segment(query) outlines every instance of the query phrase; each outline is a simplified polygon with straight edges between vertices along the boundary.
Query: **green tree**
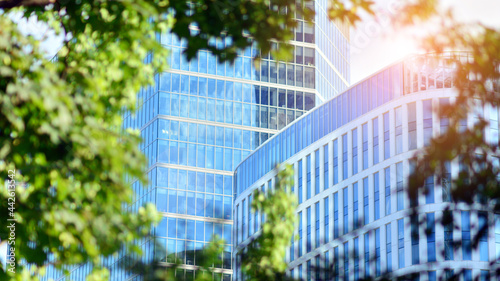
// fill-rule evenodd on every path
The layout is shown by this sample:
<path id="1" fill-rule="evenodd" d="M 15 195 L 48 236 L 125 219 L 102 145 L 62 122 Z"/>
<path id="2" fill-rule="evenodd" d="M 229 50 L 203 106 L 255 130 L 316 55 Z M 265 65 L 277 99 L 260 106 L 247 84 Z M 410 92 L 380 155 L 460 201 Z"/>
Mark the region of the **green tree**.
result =
<path id="1" fill-rule="evenodd" d="M 445 24 L 437 33 L 427 38 L 424 44 L 428 50 L 440 53 L 447 50 L 463 50 L 468 52 L 468 57 L 464 58 L 463 53 L 449 58 L 448 63 L 456 69 L 453 82 L 458 94 L 454 103 L 441 107 L 437 116 L 450 120 L 447 132 L 433 139 L 429 145 L 415 157 L 416 168 L 410 177 L 408 190 L 410 199 L 414 199 L 420 194 L 427 194 L 423 184 L 428 177 L 435 175 L 441 184 L 449 183 L 449 204 L 443 212 L 443 218 L 436 222 L 444 226 L 449 225 L 458 225 L 450 214 L 454 211 L 461 210 L 457 203 L 465 204 L 467 208 L 485 211 L 490 214 L 500 212 L 500 153 L 498 137 L 488 133 L 490 126 L 498 128 L 498 122 L 491 122 L 482 113 L 484 108 L 498 109 L 500 105 L 500 28 L 489 27 L 477 22 L 463 24 L 454 19 L 453 15 L 450 11 L 442 20 Z M 480 239 L 492 225 L 481 225 L 471 238 L 473 250 L 478 248 Z M 461 168 L 457 177 L 449 179 L 449 165 L 452 161 L 458 161 Z M 500 274 L 498 256 L 490 262 L 491 270 Z M 474 125 L 467 128 L 467 116 L 474 116 Z M 462 270 L 454 273 L 453 278 L 462 275 Z M 413 211 L 415 213 L 419 211 L 418 205 Z M 455 241 L 456 246 L 460 246 L 460 241 Z M 420 221 L 422 228 L 426 221 Z"/>
<path id="2" fill-rule="evenodd" d="M 293 179 L 294 170 L 292 165 L 287 164 L 281 170 L 279 166 L 276 167 L 279 171 L 274 189 L 268 189 L 265 193 L 256 189 L 253 195 L 252 208 L 254 212 L 258 212 L 264 216 L 265 220 L 259 233 L 256 238 L 249 243 L 246 248 L 246 252 L 241 251 L 241 256 L 242 270 L 249 280 L 284 280 L 287 264 L 285 261 L 285 251 L 289 246 L 293 236 L 297 220 L 296 209 L 298 205 L 296 196 L 290 191 L 294 184 Z"/>
<path id="3" fill-rule="evenodd" d="M 95 263 L 95 274 L 105 279 L 108 271 L 99 267 L 100 257 L 116 253 L 122 246 L 133 252 L 138 252 L 133 240 L 149 233 L 149 225 L 157 220 L 157 214 L 153 205 L 143 206 L 135 213 L 123 210 L 123 204 L 134 204 L 131 190 L 125 176 L 136 178 L 145 184 L 144 169 L 145 158 L 137 148 L 140 141 L 137 133 L 132 131 L 121 132 L 120 115 L 124 106 L 129 106 L 139 85 L 148 80 L 144 77 L 132 82 L 135 71 L 119 66 L 118 62 L 107 66 L 97 64 L 98 58 L 107 54 L 94 54 L 90 45 L 81 47 L 80 52 L 88 52 L 87 61 L 79 65 L 62 59 L 55 62 L 47 61 L 37 51 L 38 42 L 21 35 L 14 24 L 4 14 L 0 18 L 0 128 L 0 177 L 4 180 L 13 180 L 19 184 L 15 189 L 15 204 L 11 206 L 6 199 L 12 195 L 6 188 L 0 189 L 0 204 L 1 236 L 2 243 L 7 243 L 11 233 L 6 227 L 9 219 L 15 219 L 15 240 L 9 243 L 15 250 L 15 265 L 17 274 L 0 270 L 0 279 L 30 280 L 27 268 L 21 264 L 22 260 L 37 266 L 33 268 L 35 273 L 43 273 L 43 265 L 51 264 L 57 268 L 85 262 Z M 122 94 L 110 87 L 119 87 L 121 78 L 132 80 L 124 83 Z M 135 63 L 142 63 L 136 56 Z M 74 56 L 84 56 L 80 53 Z M 13 207 L 8 213 L 8 207 Z"/>

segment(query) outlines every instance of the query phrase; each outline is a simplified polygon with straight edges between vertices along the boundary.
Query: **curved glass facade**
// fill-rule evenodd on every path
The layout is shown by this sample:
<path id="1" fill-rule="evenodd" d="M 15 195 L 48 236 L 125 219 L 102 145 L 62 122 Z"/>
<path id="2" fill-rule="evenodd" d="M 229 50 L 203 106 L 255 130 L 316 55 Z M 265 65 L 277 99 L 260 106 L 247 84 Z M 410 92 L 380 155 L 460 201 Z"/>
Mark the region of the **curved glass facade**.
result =
<path id="1" fill-rule="evenodd" d="M 357 280 L 366 276 L 376 277 L 385 272 L 392 272 L 397 276 L 412 274 L 416 280 L 436 280 L 437 276 L 453 274 L 453 269 L 466 269 L 462 274 L 464 279 L 490 276 L 490 262 L 497 257 L 498 242 L 495 236 L 500 217 L 488 211 L 484 204 L 458 205 L 453 213 L 454 221 L 460 224 L 443 226 L 435 222 L 441 218 L 446 207 L 450 205 L 450 179 L 458 175 L 462 165 L 458 159 L 448 163 L 449 176 L 441 181 L 432 176 L 426 180 L 426 193 L 419 197 L 417 205 L 422 206 L 418 215 L 419 221 L 426 220 L 426 227 L 417 227 L 416 217 L 409 217 L 411 205 L 405 190 L 407 179 L 414 165 L 410 160 L 417 150 L 424 147 L 432 137 L 446 131 L 449 121 L 438 117 L 434 110 L 455 100 L 456 92 L 453 88 L 453 70 L 448 58 L 467 58 L 467 54 L 458 53 L 443 56 L 419 55 L 395 64 L 365 79 L 338 96 L 317 107 L 278 133 L 258 148 L 235 169 L 236 198 L 234 204 L 234 261 L 236 280 L 243 280 L 239 264 L 239 253 L 244 250 L 252 235 L 256 235 L 262 222 L 262 217 L 252 212 L 247 203 L 254 189 L 272 188 L 276 177 L 275 163 L 285 162 L 293 165 L 295 170 L 295 185 L 292 190 L 299 199 L 297 213 L 299 223 L 295 234 L 296 238 L 287 252 L 290 275 L 296 278 L 331 280 Z M 485 134 L 486 139 L 498 142 L 498 108 L 478 107 L 477 112 L 492 121 Z M 471 233 L 476 233 L 479 225 L 489 224 L 488 233 L 481 237 L 477 249 L 471 246 Z M 313 266 L 326 266 L 333 267 L 326 277 L 310 271 Z M 473 125 L 476 114 L 463 121 L 465 126 Z M 460 246 L 454 245 L 454 241 L 463 241 Z"/>

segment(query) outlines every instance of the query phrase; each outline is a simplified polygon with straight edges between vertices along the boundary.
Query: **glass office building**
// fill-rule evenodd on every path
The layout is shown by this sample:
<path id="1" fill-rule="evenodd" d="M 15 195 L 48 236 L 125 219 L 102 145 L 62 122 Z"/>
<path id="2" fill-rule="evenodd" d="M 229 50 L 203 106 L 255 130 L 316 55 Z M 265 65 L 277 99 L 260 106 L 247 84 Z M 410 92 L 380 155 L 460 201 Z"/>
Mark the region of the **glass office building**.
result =
<path id="1" fill-rule="evenodd" d="M 135 211 L 145 202 L 152 202 L 163 215 L 163 219 L 153 232 L 158 244 L 155 250 L 153 241 L 138 241 L 145 254 L 145 259 L 150 259 L 154 256 L 167 264 L 176 260 L 185 265 L 177 273 L 189 279 L 194 277 L 194 269 L 197 264 L 197 250 L 202 248 L 216 235 L 225 239 L 226 244 L 221 263 L 215 265 L 217 273 L 213 280 L 231 280 L 233 271 L 231 260 L 233 248 L 232 234 L 234 189 L 233 184 L 233 169 L 256 148 L 289 124 L 323 101 L 345 90 L 349 84 L 350 69 L 349 64 L 349 27 L 340 23 L 331 23 L 327 17 L 327 0 L 319 0 L 308 8 L 316 10 L 315 23 L 307 23 L 299 18 L 294 40 L 290 43 L 294 46 L 293 58 L 289 62 L 277 61 L 269 56 L 264 56 L 257 68 L 252 59 L 260 51 L 255 48 L 248 48 L 240 53 L 233 64 L 220 62 L 210 52 L 200 51 L 194 59 L 188 62 L 182 53 L 187 43 L 170 34 L 158 34 L 158 39 L 170 52 L 169 62 L 170 71 L 155 75 L 155 86 L 143 90 L 138 94 L 139 104 L 137 113 L 124 115 L 124 128 L 140 129 L 143 140 L 141 148 L 148 160 L 149 186 L 143 187 L 137 182 L 131 183 L 136 195 L 134 204 L 128 207 Z M 127 280 L 135 277 L 121 269 L 124 259 L 120 258 L 104 259 L 105 265 L 111 269 L 111 280 Z M 89 270 L 90 266 L 83 266 L 71 271 L 68 280 L 82 280 Z M 229 39 L 213 40 L 214 45 L 232 44 Z"/>
<path id="2" fill-rule="evenodd" d="M 347 88 L 349 79 L 349 28 L 326 21 L 326 1 L 318 1 L 313 8 L 317 11 L 315 24 L 308 24 L 298 18 L 299 26 L 295 32 L 293 60 L 286 62 L 277 61 L 265 55 L 256 69 L 252 59 L 260 51 L 255 48 L 249 48 L 241 52 L 234 63 L 220 63 L 210 52 L 200 51 L 195 59 L 189 62 L 181 55 L 186 44 L 171 34 L 161 34 L 159 39 L 170 52 L 169 62 L 171 69 L 156 76 L 156 87 L 139 94 L 143 103 L 137 115 L 125 118 L 126 126 L 140 129 L 144 140 L 142 148 L 149 160 L 149 172 L 151 187 L 146 191 L 136 184 L 134 188 L 142 197 L 155 203 L 164 218 L 156 228 L 154 234 L 160 248 L 154 251 L 158 258 L 167 263 L 176 260 L 184 264 L 184 271 L 180 270 L 176 273 L 190 279 L 194 277 L 194 269 L 197 264 L 197 251 L 207 245 L 214 235 L 224 238 L 226 244 L 221 263 L 214 265 L 219 274 L 214 276 L 214 280 L 232 280 L 232 233 L 234 188 L 233 169 L 256 148 L 283 128 L 326 99 Z M 214 40 L 213 44 L 219 45 L 230 44 L 230 40 Z"/>
<path id="3" fill-rule="evenodd" d="M 420 209 L 418 220 L 427 222 L 425 227 L 418 227 L 415 217 L 410 217 L 411 203 L 405 190 L 413 163 L 409 160 L 416 151 L 429 144 L 429 139 L 446 131 L 449 120 L 438 117 L 435 110 L 455 100 L 457 94 L 453 87 L 453 69 L 447 61 L 451 55 L 467 60 L 468 53 L 454 53 L 440 56 L 424 55 L 415 56 L 386 68 L 351 87 L 345 92 L 317 107 L 282 130 L 264 143 L 238 165 L 235 170 L 235 186 L 236 198 L 234 204 L 233 262 L 236 280 L 244 280 L 240 267 L 240 255 L 262 224 L 262 217 L 248 208 L 254 190 L 274 188 L 276 173 L 274 164 L 284 162 L 294 165 L 295 173 L 293 192 L 297 195 L 299 204 L 297 211 L 298 222 L 295 239 L 287 253 L 288 273 L 295 278 L 311 280 L 358 280 L 367 276 L 376 277 L 389 271 L 398 276 L 413 274 L 413 280 L 435 280 L 440 276 L 459 274 L 462 281 L 477 277 L 484 281 L 494 274 L 489 263 L 499 256 L 500 216 L 489 211 L 486 204 L 454 205 L 453 218 L 458 225 L 442 225 L 437 223 L 446 207 L 452 205 L 450 194 L 450 179 L 458 175 L 462 168 L 459 158 L 448 163 L 449 175 L 442 180 L 430 176 L 425 183 L 427 192 L 418 198 Z M 486 140 L 498 144 L 498 108 L 478 106 L 473 114 L 461 123 L 465 127 L 474 125 L 477 116 L 483 116 L 491 122 L 484 133 Z M 477 248 L 471 246 L 471 239 L 485 223 L 488 231 L 480 236 Z M 314 266 L 322 267 L 324 262 L 333 270 L 324 272 L 310 272 Z"/>

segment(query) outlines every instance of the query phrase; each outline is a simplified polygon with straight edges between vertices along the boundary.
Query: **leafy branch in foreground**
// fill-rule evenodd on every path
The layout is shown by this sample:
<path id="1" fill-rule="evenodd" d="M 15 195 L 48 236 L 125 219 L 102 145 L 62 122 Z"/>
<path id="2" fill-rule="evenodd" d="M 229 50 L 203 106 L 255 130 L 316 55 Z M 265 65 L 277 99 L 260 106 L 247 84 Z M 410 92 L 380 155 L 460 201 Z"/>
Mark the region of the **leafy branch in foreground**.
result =
<path id="1" fill-rule="evenodd" d="M 455 70 L 453 84 L 458 93 L 453 103 L 441 106 L 437 114 L 441 120 L 446 120 L 448 128 L 444 134 L 434 137 L 430 144 L 415 156 L 416 167 L 409 180 L 409 196 L 414 202 L 419 194 L 426 194 L 425 185 L 426 179 L 435 175 L 439 183 L 447 188 L 446 198 L 442 200 L 449 203 L 443 213 L 465 210 L 477 210 L 486 216 L 486 221 L 493 221 L 491 215 L 500 211 L 500 154 L 498 134 L 498 108 L 500 104 L 500 29 L 486 26 L 479 23 L 458 23 L 450 13 L 446 23 L 439 32 L 427 38 L 425 45 L 428 50 L 440 53 L 449 50 L 462 50 L 467 52 L 457 52 L 444 62 Z M 479 229 L 471 238 L 472 249 L 479 248 L 479 241 L 483 238 L 485 229 Z M 444 215 L 437 222 L 445 227 L 460 224 L 453 220 L 453 216 Z M 490 263 L 490 270 L 500 272 L 497 256 Z M 450 178 L 452 162 L 458 164 L 459 171 L 457 176 Z M 417 205 L 413 210 L 414 214 L 420 212 Z M 462 273 L 456 272 L 452 279 Z M 419 221 L 421 226 L 426 221 Z M 454 241 L 458 246 L 461 241 Z M 481 228 L 489 227 L 485 224 Z"/>
<path id="2" fill-rule="evenodd" d="M 256 189 L 253 196 L 252 209 L 260 213 L 265 216 L 265 222 L 263 222 L 261 230 L 257 237 L 249 243 L 246 253 L 242 253 L 242 270 L 249 280 L 283 280 L 286 278 L 285 273 L 287 266 L 285 259 L 285 252 L 291 241 L 297 219 L 296 211 L 297 205 L 297 197 L 290 192 L 293 185 L 293 165 L 286 164 L 278 173 L 277 180 L 274 189 L 263 192 Z"/>
<path id="3" fill-rule="evenodd" d="M 39 278 L 30 275 L 24 263 L 29 263 L 33 274 L 43 273 L 47 263 L 60 270 L 65 266 L 89 262 L 95 266 L 96 279 L 106 279 L 108 269 L 102 269 L 100 261 L 101 257 L 113 254 L 123 248 L 128 252 L 140 252 L 132 241 L 149 233 L 149 226 L 158 219 L 154 205 L 138 206 L 136 213 L 123 209 L 124 204 L 133 204 L 133 194 L 125 175 L 135 178 L 144 184 L 144 157 L 138 149 L 140 139 L 135 131 L 120 132 L 122 108 L 131 108 L 127 95 L 108 89 L 117 84 L 118 77 L 111 77 L 101 74 L 106 69 L 128 80 L 133 73 L 125 67 L 95 64 L 96 54 L 91 45 L 79 46 L 78 56 L 86 58 L 86 63 L 78 66 L 78 58 L 62 71 L 62 62 L 47 61 L 38 51 L 38 42 L 19 33 L 16 25 L 5 14 L 0 16 L 0 97 L 0 179 L 7 179 L 8 171 L 15 169 L 17 186 L 14 217 L 17 221 L 15 228 L 15 266 L 17 274 L 0 269 L 0 280 L 27 280 Z M 145 80 L 140 79 L 122 86 L 124 92 L 134 93 Z M 7 210 L 7 192 L 3 187 L 0 191 L 0 209 Z M 4 244 L 8 233 L 4 224 L 0 233 L 1 240 Z M 0 221 L 7 221 L 9 213 L 0 211 Z M 140 57 L 131 56 L 131 62 Z"/>

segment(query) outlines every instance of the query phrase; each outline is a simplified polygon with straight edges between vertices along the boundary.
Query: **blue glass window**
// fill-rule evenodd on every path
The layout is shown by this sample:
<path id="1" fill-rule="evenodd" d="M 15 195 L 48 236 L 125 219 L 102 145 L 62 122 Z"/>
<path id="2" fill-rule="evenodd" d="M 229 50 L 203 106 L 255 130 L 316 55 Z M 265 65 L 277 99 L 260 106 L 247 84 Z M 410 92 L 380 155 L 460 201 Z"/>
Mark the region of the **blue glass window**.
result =
<path id="1" fill-rule="evenodd" d="M 312 279 L 311 271 L 312 272 L 311 260 L 308 260 L 306 263 L 306 268 L 307 274 L 306 272 L 307 280 L 307 281 L 311 281 Z"/>
<path id="2" fill-rule="evenodd" d="M 184 94 L 189 94 L 189 76 L 187 75 L 181 75 L 181 93 Z M 181 99 L 184 98 L 188 99 L 187 98 L 187 96 L 185 96 L 181 95 Z M 183 114 L 182 111 L 181 114 Z M 187 114 L 187 113 L 188 112 L 184 113 Z"/>
<path id="3" fill-rule="evenodd" d="M 481 270 L 480 272 L 479 281 L 490 281 L 490 272 L 487 270 Z"/>
<path id="4" fill-rule="evenodd" d="M 398 162 L 400 163 L 396 163 L 396 171 L 397 191 L 397 210 L 399 211 L 404 209 L 404 194 L 403 175 L 403 166 L 402 162 Z"/>
<path id="5" fill-rule="evenodd" d="M 463 281 L 470 281 L 474 280 L 472 278 L 472 270 L 468 269 L 464 269 L 466 270 L 463 270 Z"/>
<path id="6" fill-rule="evenodd" d="M 354 238 L 354 279 L 355 281 L 359 280 L 359 237 L 355 237 L 357 238 Z"/>
<path id="7" fill-rule="evenodd" d="M 329 242 L 329 197 L 325 197 L 327 198 L 324 198 L 324 242 L 327 243 Z"/>
<path id="8" fill-rule="evenodd" d="M 362 125 L 362 150 L 363 155 L 362 153 L 363 160 L 362 158 L 363 164 L 363 170 L 364 170 L 368 168 L 368 124 L 366 123 Z"/>
<path id="9" fill-rule="evenodd" d="M 402 268 L 405 267 L 405 260 L 404 241 L 404 219 L 401 219 L 397 221 L 398 225 L 398 268 Z"/>
<path id="10" fill-rule="evenodd" d="M 373 126 L 373 163 L 374 165 L 378 163 L 379 161 L 379 135 L 378 118 L 376 118 L 372 120 Z"/>
<path id="11" fill-rule="evenodd" d="M 299 215 L 299 220 L 298 237 L 299 237 L 298 242 L 298 257 L 301 257 L 302 255 L 302 212 L 299 212 L 298 217 Z"/>
<path id="12" fill-rule="evenodd" d="M 343 226 L 344 234 L 346 234 L 349 232 L 349 228 L 348 211 L 348 189 L 347 187 L 343 189 L 343 217 L 344 215 Z"/>
<path id="13" fill-rule="evenodd" d="M 445 202 L 451 202 L 451 165 L 449 161 L 446 161 L 444 164 L 445 171 L 444 175 L 441 179 L 442 193 L 442 201 Z"/>
<path id="14" fill-rule="evenodd" d="M 425 184 L 426 200 L 426 204 L 429 204 L 434 203 L 434 178 L 435 177 L 431 176 L 427 178 L 426 177 Z"/>
<path id="15" fill-rule="evenodd" d="M 386 160 L 390 158 L 390 133 L 389 118 L 389 114 L 388 112 L 383 115 L 384 127 L 384 159 Z"/>
<path id="16" fill-rule="evenodd" d="M 428 262 L 431 262 L 436 261 L 436 250 L 435 229 L 435 218 L 434 213 L 428 213 L 426 214 L 427 218 L 427 231 L 426 229 L 427 237 L 427 246 Z"/>
<path id="17" fill-rule="evenodd" d="M 375 269 L 376 277 L 380 276 L 381 272 L 381 254 L 380 247 L 381 243 L 380 238 L 380 228 L 376 228 L 378 229 L 375 229 Z"/>
<path id="18" fill-rule="evenodd" d="M 488 261 L 489 259 L 488 254 L 488 222 L 487 213 L 485 212 L 479 212 L 478 214 L 479 230 L 478 237 L 479 235 L 479 247 L 480 261 Z"/>
<path id="19" fill-rule="evenodd" d="M 353 129 L 355 130 L 352 130 L 352 173 L 353 175 L 358 173 L 358 143 L 357 136 L 358 138 L 357 129 Z"/>
<path id="20" fill-rule="evenodd" d="M 369 204 L 368 185 L 368 178 L 364 178 L 363 181 L 363 225 L 365 225 L 369 223 Z"/>
<path id="21" fill-rule="evenodd" d="M 468 211 L 461 211 L 461 216 L 462 238 L 462 244 L 463 260 L 471 260 L 472 258 L 472 246 L 471 242 L 470 225 L 470 212 Z"/>
<path id="22" fill-rule="evenodd" d="M 213 223 L 209 222 L 205 222 L 205 242 L 210 242 L 211 238 L 212 239 L 214 227 Z"/>
<path id="23" fill-rule="evenodd" d="M 160 93 L 159 100 L 159 114 L 168 115 L 170 114 L 170 94 L 168 93 Z"/>
<path id="24" fill-rule="evenodd" d="M 437 281 L 436 272 L 437 271 L 429 271 L 428 274 L 428 280 L 431 281 Z"/>
<path id="25" fill-rule="evenodd" d="M 444 254 L 445 260 L 453 260 L 454 258 L 454 253 L 453 232 L 453 220 L 451 219 L 446 221 L 443 226 L 444 228 L 444 239 L 445 249 Z M 448 216 L 450 219 L 451 213 L 450 211 L 446 211 L 443 213 L 443 217 Z"/>
<path id="26" fill-rule="evenodd" d="M 333 184 L 337 184 L 339 180 L 338 171 L 338 139 L 335 139 L 333 142 Z"/>
<path id="27" fill-rule="evenodd" d="M 409 103 L 407 106 L 408 114 L 408 150 L 412 150 L 417 148 L 417 140 L 416 119 L 416 104 L 414 101 L 413 103 Z"/>
<path id="28" fill-rule="evenodd" d="M 172 69 L 178 69 L 180 68 L 180 64 L 181 56 L 180 49 L 178 48 L 172 48 L 171 64 Z"/>
<path id="29" fill-rule="evenodd" d="M 386 216 L 390 214 L 391 212 L 391 197 L 390 174 L 390 167 L 388 167 L 384 169 L 385 181 L 385 214 Z"/>
<path id="30" fill-rule="evenodd" d="M 208 53 L 208 73 L 211 74 L 215 75 L 216 73 L 217 62 L 216 61 L 216 57 L 210 53 Z"/>
<path id="31" fill-rule="evenodd" d="M 379 174 L 378 172 L 373 175 L 374 191 L 374 220 L 378 220 L 380 217 L 380 197 L 379 178 Z"/>
<path id="32" fill-rule="evenodd" d="M 234 62 L 234 64 L 232 64 L 228 61 L 226 61 L 225 66 L 226 74 L 225 74 L 228 77 L 235 77 L 235 68 L 238 72 L 236 77 L 241 78 L 241 56 L 240 58 L 236 58 L 236 59 Z M 224 63 L 222 63 L 217 67 L 218 73 L 220 68 L 222 73 L 217 75 L 224 75 L 223 72 L 224 74 Z M 238 63 L 238 68 L 234 67 L 236 66 L 236 63 Z"/>
<path id="33" fill-rule="evenodd" d="M 214 206 L 215 218 L 221 219 L 224 218 L 223 212 L 224 212 L 223 206 L 224 208 L 223 201 L 223 196 L 217 195 L 215 195 L 214 198 L 215 201 Z M 250 200 L 249 203 L 250 205 Z M 248 209 L 250 209 L 249 207 Z"/>
<path id="34" fill-rule="evenodd" d="M 345 243 L 344 244 L 344 280 L 348 281 L 350 276 L 349 275 L 349 261 L 350 257 L 349 252 L 349 243 L 347 242 Z"/>
<path id="35" fill-rule="evenodd" d="M 243 239 L 247 238 L 246 220 L 247 207 L 246 206 L 246 201 L 244 198 L 242 201 L 242 235 Z"/>
<path id="36" fill-rule="evenodd" d="M 233 193 L 233 177 L 229 176 L 224 176 L 224 195 L 232 195 Z M 216 174 L 215 183 L 217 183 L 217 178 L 218 174 L 217 176 Z"/>
<path id="37" fill-rule="evenodd" d="M 177 238 L 180 239 L 186 239 L 186 220 L 184 219 L 178 219 L 177 222 Z"/>
<path id="38" fill-rule="evenodd" d="M 215 110 L 216 116 L 215 121 L 218 122 L 224 122 L 224 101 L 220 100 L 216 100 L 216 112 Z"/>
<path id="39" fill-rule="evenodd" d="M 424 130 L 424 145 L 427 146 L 430 144 L 430 139 L 432 138 L 433 126 L 432 121 L 433 123 L 432 116 L 432 100 L 427 100 L 423 101 L 423 116 L 424 126 L 423 124 Z"/>
<path id="40" fill-rule="evenodd" d="M 172 213 L 176 213 L 177 211 L 177 191 L 169 189 L 168 192 L 168 212 Z"/>
<path id="41" fill-rule="evenodd" d="M 339 224 L 338 211 L 339 207 L 338 202 L 338 192 L 333 194 L 334 213 L 334 238 L 338 238 L 339 236 Z M 500 219 L 499 220 L 500 222 Z M 500 226 L 500 223 L 499 224 Z M 500 230 L 500 227 L 499 228 Z"/>
<path id="42" fill-rule="evenodd" d="M 411 234 L 412 254 L 412 265 L 419 264 L 419 230 L 418 217 L 414 215 L 413 214 L 410 218 L 411 228 Z"/>
<path id="43" fill-rule="evenodd" d="M 343 154 L 342 156 L 343 166 L 342 171 L 343 169 L 343 180 L 346 180 L 348 177 L 348 157 L 347 159 L 348 153 L 348 147 L 347 138 L 347 134 L 346 134 L 342 136 L 342 150 Z"/>
<path id="44" fill-rule="evenodd" d="M 353 230 L 357 229 L 359 227 L 360 223 L 359 216 L 358 201 L 359 196 L 358 189 L 358 183 L 356 182 L 354 183 L 353 184 Z"/>
<path id="45" fill-rule="evenodd" d="M 275 62 L 269 62 L 269 82 L 273 83 L 277 83 L 277 72 L 276 67 L 277 69 L 277 63 Z"/>
<path id="46" fill-rule="evenodd" d="M 186 193 L 183 191 L 178 191 L 178 199 L 177 197 L 178 203 L 178 211 L 176 211 L 180 214 L 186 214 Z"/>
<path id="47" fill-rule="evenodd" d="M 349 122 L 348 117 L 350 116 L 348 111 L 349 107 L 348 100 L 348 95 L 346 94 L 341 95 L 343 107 L 342 114 L 342 125 L 344 125 Z"/>
<path id="48" fill-rule="evenodd" d="M 399 107 L 395 109 L 395 154 L 399 154 L 403 152 L 403 145 L 402 126 L 402 107 Z"/>
<path id="49" fill-rule="evenodd" d="M 308 207 L 306 210 L 306 216 L 307 221 L 306 230 L 306 253 L 309 253 L 311 250 L 311 242 L 312 244 L 311 237 L 311 207 Z"/>
<path id="50" fill-rule="evenodd" d="M 196 196 L 196 216 L 204 216 L 205 206 L 205 194 L 201 193 L 197 193 Z"/>
<path id="51" fill-rule="evenodd" d="M 214 217 L 214 195 L 208 194 L 206 194 L 205 203 L 205 216 L 212 218 Z"/>
<path id="52" fill-rule="evenodd" d="M 307 155 L 306 158 L 306 195 L 306 199 L 310 199 L 311 197 L 311 155 Z"/>
<path id="53" fill-rule="evenodd" d="M 298 203 L 301 204 L 303 200 L 302 198 L 303 194 L 302 183 L 302 173 L 303 175 L 302 168 L 302 160 L 299 160 L 298 165 Z"/>
<path id="54" fill-rule="evenodd" d="M 338 247 L 335 247 L 334 250 L 334 263 L 333 267 L 334 271 L 334 281 L 338 281 L 339 279 L 339 251 Z"/>
<path id="55" fill-rule="evenodd" d="M 324 254 L 324 280 L 331 280 L 330 268 L 331 264 L 330 263 L 330 253 L 331 252 L 327 251 Z M 317 276 L 316 280 L 320 280 L 320 278 L 321 277 Z M 317 274 L 318 273 L 321 271 L 317 270 Z M 319 266 L 319 263 L 318 264 Z"/>
<path id="56" fill-rule="evenodd" d="M 175 218 L 167 218 L 168 230 L 168 237 L 171 238 L 176 238 L 177 229 L 176 226 L 176 222 L 177 222 Z"/>
<path id="57" fill-rule="evenodd" d="M 166 237 L 167 235 L 167 218 L 163 217 L 162 219 L 156 228 L 156 230 L 155 235 L 157 236 Z"/>
<path id="58" fill-rule="evenodd" d="M 320 191 L 320 164 L 319 149 L 315 151 L 315 195 L 317 195 Z"/>
<path id="59" fill-rule="evenodd" d="M 232 218 L 232 211 L 231 213 L 232 202 L 231 197 L 225 196 L 224 197 L 223 201 L 224 207 L 223 205 L 224 211 L 224 219 L 226 219 L 228 220 Z"/>
<path id="60" fill-rule="evenodd" d="M 158 211 L 162 212 L 166 212 L 167 210 L 167 190 L 165 189 L 157 188 L 156 193 L 156 204 Z"/>
<path id="61" fill-rule="evenodd" d="M 386 258 L 387 272 L 391 272 L 392 270 L 392 245 L 391 243 L 392 241 L 391 236 L 392 238 L 391 231 L 391 225 L 390 223 L 386 225 Z"/>
<path id="62" fill-rule="evenodd" d="M 323 148 L 324 154 L 324 189 L 328 189 L 330 187 L 329 184 L 329 147 L 327 143 Z"/>
<path id="63" fill-rule="evenodd" d="M 312 125 L 311 123 L 312 115 L 310 114 L 305 117 L 306 121 L 306 134 L 304 134 L 304 137 L 307 139 L 303 142 L 307 148 L 312 142 Z"/>
<path id="64" fill-rule="evenodd" d="M 369 232 L 368 232 L 364 234 L 364 275 L 365 279 L 368 279 L 370 276 L 370 249 Z"/>
<path id="65" fill-rule="evenodd" d="M 320 209 L 319 202 L 315 203 L 315 243 L 314 248 L 316 248 L 320 246 Z"/>

